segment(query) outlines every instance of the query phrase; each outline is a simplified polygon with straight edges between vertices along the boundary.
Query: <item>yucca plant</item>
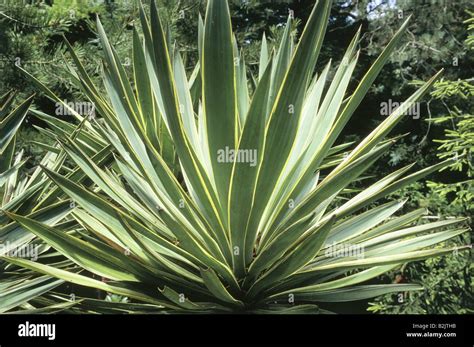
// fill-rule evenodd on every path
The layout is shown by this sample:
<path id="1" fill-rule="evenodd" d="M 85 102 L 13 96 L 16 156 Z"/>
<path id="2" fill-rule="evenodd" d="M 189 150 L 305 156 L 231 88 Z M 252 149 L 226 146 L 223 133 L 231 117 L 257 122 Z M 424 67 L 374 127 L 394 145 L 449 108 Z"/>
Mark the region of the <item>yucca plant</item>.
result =
<path id="1" fill-rule="evenodd" d="M 47 183 L 49 179 L 37 168 L 27 175 L 20 174 L 19 171 L 27 160 L 23 158 L 23 150 L 15 154 L 16 134 L 25 118 L 33 99 L 33 95 L 9 112 L 15 98 L 15 93 L 11 91 L 0 98 L 0 188 L 3 192 L 0 204 L 0 256 L 26 257 L 35 259 L 40 258 L 47 252 L 50 247 L 37 239 L 36 236 L 6 216 L 4 212 L 12 212 L 24 214 L 49 225 L 53 225 L 63 220 L 70 210 L 69 203 L 56 201 L 56 196 L 64 195 L 58 188 L 54 198 L 50 199 L 51 203 L 46 203 L 45 197 L 50 190 Z M 63 281 L 50 276 L 38 276 L 22 268 L 0 260 L 0 314 L 16 308 L 32 308 L 37 297 L 60 285 Z M 62 162 L 55 153 L 48 151 L 41 162 L 44 166 L 54 170 L 61 166 Z M 71 305 L 62 303 L 60 307 L 66 307 Z"/>
<path id="2" fill-rule="evenodd" d="M 8 218 L 4 213 L 20 213 L 48 225 L 54 225 L 64 231 L 77 226 L 76 221 L 67 217 L 73 206 L 63 192 L 51 183 L 40 167 L 20 172 L 27 160 L 20 149 L 15 155 L 16 147 L 16 134 L 25 118 L 33 100 L 33 95 L 9 112 L 14 101 L 15 93 L 9 92 L 0 98 L 0 189 L 2 196 L 0 203 L 0 256 L 11 256 L 43 261 L 51 265 L 64 267 L 71 266 L 72 262 L 63 258 L 58 261 L 54 260 L 59 254 L 52 250 L 50 246 L 17 223 Z M 0 313 L 16 311 L 53 312 L 69 307 L 71 303 L 54 303 L 50 306 L 41 296 L 60 285 L 65 281 L 49 276 L 41 276 L 24 268 L 0 260 Z M 46 146 L 42 144 L 38 144 L 46 149 L 41 165 L 54 171 L 63 172 L 69 177 L 79 182 L 83 181 L 86 177 L 80 169 L 76 167 L 67 169 L 64 165 L 66 157 L 65 152 L 58 146 Z M 69 137 L 74 137 L 75 127 L 71 126 L 63 130 Z M 93 142 L 89 141 L 89 146 L 99 152 L 103 148 Z M 102 151 L 103 155 L 96 160 L 106 160 L 111 151 Z"/>
<path id="3" fill-rule="evenodd" d="M 31 97 L 24 101 L 10 113 L 9 111 L 14 101 L 15 93 L 11 91 L 0 97 L 0 187 L 2 194 L 0 205 L 1 210 L 13 212 L 19 211 L 24 212 L 28 210 L 34 195 L 40 190 L 40 186 L 35 184 L 35 179 L 19 179 L 18 172 L 27 160 L 22 158 L 24 152 L 20 151 L 15 155 L 16 134 L 26 115 L 33 98 Z M 29 300 L 57 286 L 59 281 L 48 276 L 43 276 L 28 282 L 28 276 L 13 271 L 7 274 L 13 268 L 18 268 L 2 261 L 0 265 L 0 312 L 6 311 Z M 12 223 L 8 217 L 0 213 L 0 255 L 8 255 L 17 256 L 26 250 L 31 241 L 35 236 L 21 227 L 16 223 Z M 36 177 L 41 172 L 37 169 Z M 26 297 L 21 294 L 27 293 Z"/>
<path id="4" fill-rule="evenodd" d="M 258 75 L 247 81 L 248 72 L 233 36 L 227 3 L 222 0 L 208 0 L 205 22 L 199 22 L 199 63 L 188 78 L 179 51 L 173 48 L 161 24 L 156 6 L 152 2 L 149 18 L 141 8 L 141 34 L 134 32 L 133 69 L 131 78 L 109 42 L 99 20 L 97 26 L 105 56 L 103 71 L 106 96 L 93 83 L 70 46 L 70 51 L 78 67 L 71 74 L 97 109 L 98 117 L 77 117 L 81 122 L 73 137 L 64 132 L 65 124 L 50 119 L 61 147 L 94 184 L 83 184 L 43 167 L 49 178 L 77 204 L 72 213 L 81 227 L 65 231 L 29 217 L 8 213 L 11 218 L 40 238 L 76 265 L 68 268 L 12 257 L 3 257 L 6 261 L 44 275 L 129 298 L 132 302 L 107 302 L 86 298 L 72 309 L 84 312 L 195 312 L 321 313 L 320 303 L 359 300 L 393 292 L 404 292 L 423 289 L 418 284 L 364 284 L 369 280 L 403 263 L 468 248 L 442 248 L 442 242 L 466 231 L 456 219 L 416 225 L 424 213 L 423 209 L 400 214 L 405 201 L 391 201 L 389 195 L 398 189 L 450 164 L 452 159 L 407 175 L 413 165 L 401 168 L 355 194 L 348 190 L 396 140 L 387 136 L 411 105 L 422 97 L 440 74 L 433 77 L 350 151 L 351 144 L 336 144 L 339 135 L 375 79 L 408 25 L 408 19 L 350 94 L 348 88 L 359 54 L 357 48 L 359 33 L 353 38 L 332 79 L 328 82 L 331 63 L 315 75 L 314 70 L 323 40 L 331 6 L 328 0 L 318 0 L 296 46 L 290 33 L 291 17 L 277 51 L 268 52 L 265 38 L 262 43 Z M 164 159 L 162 132 L 163 126 L 172 143 L 179 162 L 179 175 L 171 167 L 173 161 Z M 99 141 L 114 154 L 112 164 L 95 160 L 97 150 L 90 147 L 89 141 Z M 360 250 L 353 255 L 343 251 L 348 248 Z M 67 301 L 67 296 L 54 295 L 55 300 Z M 61 101 L 43 87 L 53 100 Z M 104 277 L 100 280 L 91 277 L 90 273 Z"/>

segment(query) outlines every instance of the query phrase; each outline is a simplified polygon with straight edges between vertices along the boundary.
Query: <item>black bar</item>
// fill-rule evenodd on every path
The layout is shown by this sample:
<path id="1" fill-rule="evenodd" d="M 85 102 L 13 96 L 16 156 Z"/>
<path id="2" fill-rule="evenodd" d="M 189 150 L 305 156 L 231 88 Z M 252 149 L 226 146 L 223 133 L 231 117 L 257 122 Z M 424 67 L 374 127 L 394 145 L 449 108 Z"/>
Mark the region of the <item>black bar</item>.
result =
<path id="1" fill-rule="evenodd" d="M 0 347 L 20 344 L 24 345 L 41 344 L 121 344 L 138 345 L 147 343 L 158 344 L 239 344 L 243 343 L 296 345 L 301 344 L 349 344 L 406 345 L 426 345 L 473 346 L 474 327 L 472 315 L 440 315 L 436 316 L 418 315 L 242 315 L 56 315 L 52 316 L 40 315 L 2 315 L 0 319 Z M 45 337 L 18 337 L 20 323 L 24 325 L 27 321 L 31 324 L 55 324 L 55 337 L 53 341 Z M 406 334 L 422 334 L 411 338 Z M 440 337 L 433 334 L 445 334 Z"/>

